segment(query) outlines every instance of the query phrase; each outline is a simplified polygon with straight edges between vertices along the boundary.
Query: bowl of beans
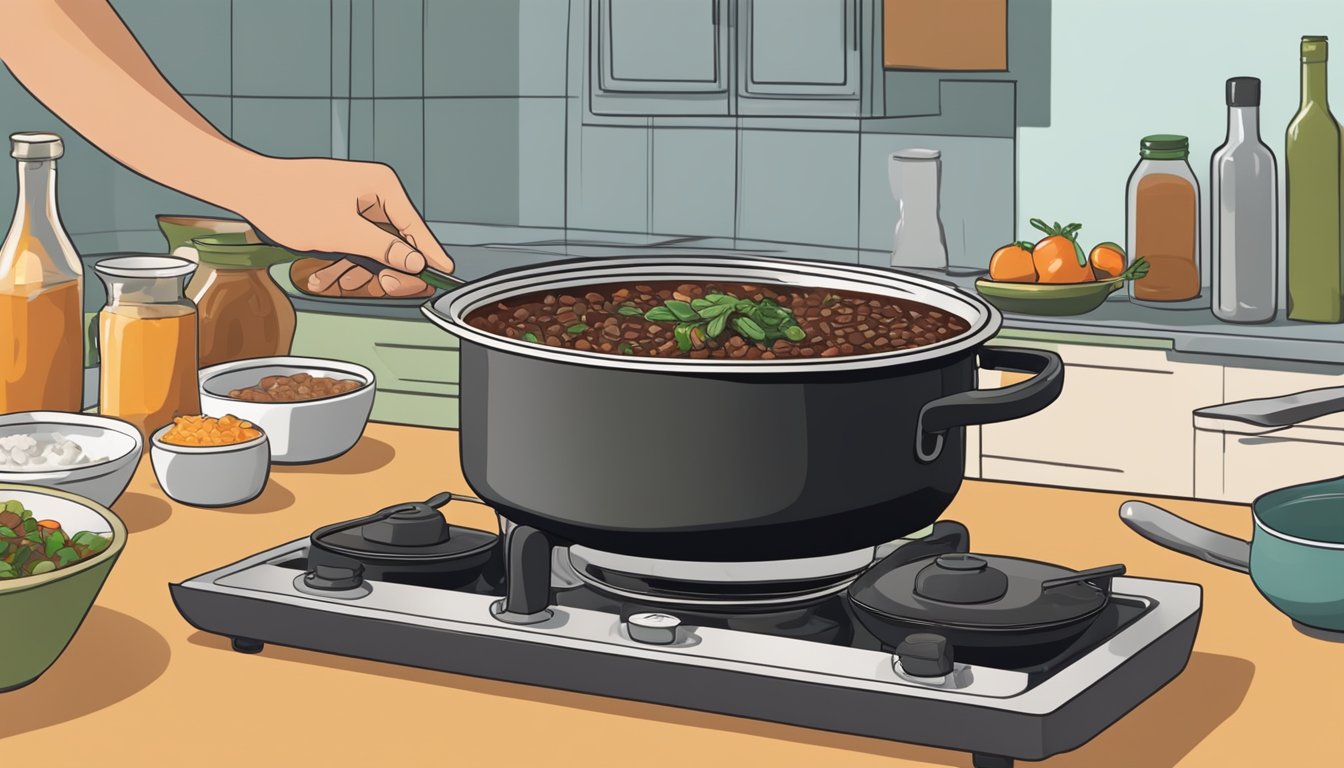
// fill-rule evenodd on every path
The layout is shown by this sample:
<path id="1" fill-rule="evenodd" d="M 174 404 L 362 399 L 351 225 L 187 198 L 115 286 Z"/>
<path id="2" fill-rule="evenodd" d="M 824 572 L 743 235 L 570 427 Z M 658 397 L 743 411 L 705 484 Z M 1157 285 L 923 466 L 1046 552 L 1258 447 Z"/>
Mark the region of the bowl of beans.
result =
<path id="1" fill-rule="evenodd" d="M 151 438 L 150 456 L 156 478 L 164 493 L 175 501 L 193 506 L 206 507 L 234 506 L 248 502 L 260 495 L 268 481 L 270 462 L 269 442 L 266 434 L 249 421 L 227 414 L 219 418 L 202 415 L 176 417 L 173 422 L 155 431 Z"/>
<path id="2" fill-rule="evenodd" d="M 366 367 L 344 361 L 306 357 L 284 356 L 239 360 L 205 368 L 200 373 L 200 391 L 203 414 L 213 416 L 232 415 L 256 425 L 268 436 L 272 462 L 282 464 L 303 464 L 329 460 L 348 452 L 361 437 L 373 405 L 375 390 L 375 375 Z"/>

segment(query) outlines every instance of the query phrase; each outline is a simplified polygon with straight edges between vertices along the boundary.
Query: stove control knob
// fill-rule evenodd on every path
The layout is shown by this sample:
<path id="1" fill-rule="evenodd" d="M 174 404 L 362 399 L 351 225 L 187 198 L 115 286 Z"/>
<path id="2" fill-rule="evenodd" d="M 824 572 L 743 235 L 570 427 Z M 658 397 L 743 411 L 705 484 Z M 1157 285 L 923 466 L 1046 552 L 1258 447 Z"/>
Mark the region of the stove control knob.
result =
<path id="1" fill-rule="evenodd" d="M 953 648 L 942 635 L 930 633 L 914 633 L 907 636 L 905 640 L 897 647 L 896 652 L 901 670 L 909 677 L 920 678 L 941 678 L 953 673 Z"/>
<path id="2" fill-rule="evenodd" d="M 679 619 L 669 614 L 651 612 L 632 614 L 626 621 L 626 629 L 631 639 L 637 642 L 648 644 L 666 645 L 675 642 L 678 628 L 681 623 Z"/>

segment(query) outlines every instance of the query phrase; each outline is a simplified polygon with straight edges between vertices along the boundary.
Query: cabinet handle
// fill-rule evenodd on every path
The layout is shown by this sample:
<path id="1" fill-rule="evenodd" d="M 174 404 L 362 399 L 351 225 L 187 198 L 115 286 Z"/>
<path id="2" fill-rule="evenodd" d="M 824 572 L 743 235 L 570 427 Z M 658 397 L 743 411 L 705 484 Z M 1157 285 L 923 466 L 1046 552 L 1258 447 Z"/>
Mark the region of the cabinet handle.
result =
<path id="1" fill-rule="evenodd" d="M 849 6 L 852 10 L 853 14 L 852 28 L 853 36 L 851 44 L 851 51 L 859 51 L 859 42 L 860 28 L 859 17 L 860 13 L 859 0 L 853 0 Z"/>

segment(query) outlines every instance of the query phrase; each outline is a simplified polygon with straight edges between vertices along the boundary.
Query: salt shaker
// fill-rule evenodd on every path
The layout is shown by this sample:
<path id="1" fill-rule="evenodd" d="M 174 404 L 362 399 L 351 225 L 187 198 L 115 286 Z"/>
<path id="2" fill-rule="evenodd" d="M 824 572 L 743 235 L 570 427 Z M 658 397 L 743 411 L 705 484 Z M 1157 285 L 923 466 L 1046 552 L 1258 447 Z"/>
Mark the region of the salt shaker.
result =
<path id="1" fill-rule="evenodd" d="M 939 214 L 940 198 L 941 154 L 939 150 L 914 148 L 898 151 L 889 156 L 889 180 L 893 196 L 898 203 L 898 219 L 895 227 L 891 266 L 900 267 L 944 270 L 949 266 L 944 229 Z"/>

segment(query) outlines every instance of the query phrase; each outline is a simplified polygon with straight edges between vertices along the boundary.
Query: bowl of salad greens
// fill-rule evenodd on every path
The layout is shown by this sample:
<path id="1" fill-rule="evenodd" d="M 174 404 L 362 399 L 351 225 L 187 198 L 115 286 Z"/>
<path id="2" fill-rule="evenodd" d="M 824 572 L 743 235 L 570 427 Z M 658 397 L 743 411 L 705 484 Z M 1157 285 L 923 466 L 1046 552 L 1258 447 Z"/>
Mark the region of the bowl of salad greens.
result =
<path id="1" fill-rule="evenodd" d="M 0 654 L 0 693 L 27 685 L 37 679 L 56 661 L 77 632 L 123 548 L 128 534 L 123 523 L 111 510 L 87 498 L 59 490 L 16 484 L 0 484 L 0 613 L 6 626 L 16 629 L 8 634 Z"/>

